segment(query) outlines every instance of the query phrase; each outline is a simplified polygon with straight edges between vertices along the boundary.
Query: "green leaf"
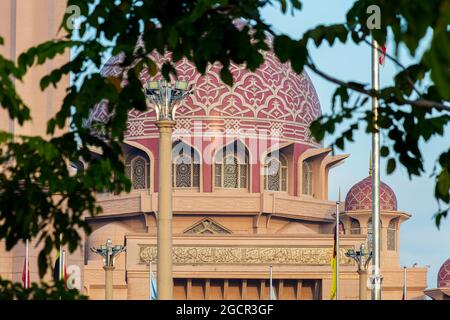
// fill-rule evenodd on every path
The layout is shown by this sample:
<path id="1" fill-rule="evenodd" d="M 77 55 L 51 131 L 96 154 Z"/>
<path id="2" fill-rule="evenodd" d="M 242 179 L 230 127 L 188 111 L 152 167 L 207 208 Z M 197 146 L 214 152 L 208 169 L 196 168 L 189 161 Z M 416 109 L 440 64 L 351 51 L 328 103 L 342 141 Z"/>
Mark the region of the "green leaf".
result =
<path id="1" fill-rule="evenodd" d="M 387 173 L 390 174 L 394 172 L 396 167 L 396 162 L 394 158 L 390 158 L 387 163 Z"/>

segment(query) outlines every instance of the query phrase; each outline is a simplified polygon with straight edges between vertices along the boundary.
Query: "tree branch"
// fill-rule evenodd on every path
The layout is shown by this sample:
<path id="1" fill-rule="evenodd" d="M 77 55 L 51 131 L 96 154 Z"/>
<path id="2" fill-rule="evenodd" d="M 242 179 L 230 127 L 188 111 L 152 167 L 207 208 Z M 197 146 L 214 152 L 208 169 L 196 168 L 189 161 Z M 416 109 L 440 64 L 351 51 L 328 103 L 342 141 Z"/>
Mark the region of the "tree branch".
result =
<path id="1" fill-rule="evenodd" d="M 360 87 L 336 78 L 326 73 L 319 69 L 311 62 L 307 62 L 306 66 L 310 68 L 314 73 L 327 80 L 338 85 L 346 87 L 354 91 L 373 97 L 377 97 L 378 95 L 376 91 L 372 90 L 367 90 Z M 450 111 L 450 106 L 437 102 L 425 99 L 410 100 L 408 99 L 401 99 L 403 100 L 398 102 L 408 104 L 415 107 L 435 109 L 441 111 Z"/>

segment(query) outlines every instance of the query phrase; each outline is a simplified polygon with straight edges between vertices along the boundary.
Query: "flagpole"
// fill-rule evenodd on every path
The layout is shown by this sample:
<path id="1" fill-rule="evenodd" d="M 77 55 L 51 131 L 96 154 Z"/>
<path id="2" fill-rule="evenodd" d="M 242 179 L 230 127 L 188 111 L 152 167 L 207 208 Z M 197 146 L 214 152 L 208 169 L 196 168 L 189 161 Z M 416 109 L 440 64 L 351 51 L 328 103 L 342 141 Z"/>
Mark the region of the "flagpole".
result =
<path id="1" fill-rule="evenodd" d="M 269 292 L 270 300 L 274 300 L 273 293 L 273 288 L 272 271 L 272 265 L 270 265 L 269 268 L 269 280 L 270 288 Z"/>
<path id="2" fill-rule="evenodd" d="M 336 262 L 336 290 L 335 299 L 339 301 L 339 288 L 340 284 L 339 277 L 339 228 L 340 223 L 339 210 L 339 201 L 336 201 L 336 231 L 335 229 L 336 235 Z"/>
<path id="3" fill-rule="evenodd" d="M 63 265 L 63 254 L 61 242 L 62 240 L 62 236 L 60 233 L 60 240 L 59 255 L 60 259 L 59 260 L 59 269 L 58 280 L 60 280 L 62 279 L 62 275 L 63 269 L 62 271 Z"/>
<path id="4" fill-rule="evenodd" d="M 381 300 L 381 284 L 380 261 L 380 144 L 379 129 L 377 124 L 379 103 L 377 96 L 372 97 L 372 102 L 374 129 L 372 136 L 372 163 L 373 167 L 372 182 L 372 238 L 373 257 L 372 260 L 372 279 L 373 283 L 372 290 L 372 300 Z M 372 38 L 372 86 L 374 91 L 378 93 L 379 87 L 379 46 L 376 40 Z"/>
<path id="5" fill-rule="evenodd" d="M 404 268 L 404 281 L 403 294 L 404 300 L 407 300 L 407 269 L 405 265 Z"/>
<path id="6" fill-rule="evenodd" d="M 25 261 L 25 288 L 28 288 L 29 280 L 29 241 L 30 240 L 26 239 L 26 244 Z"/>

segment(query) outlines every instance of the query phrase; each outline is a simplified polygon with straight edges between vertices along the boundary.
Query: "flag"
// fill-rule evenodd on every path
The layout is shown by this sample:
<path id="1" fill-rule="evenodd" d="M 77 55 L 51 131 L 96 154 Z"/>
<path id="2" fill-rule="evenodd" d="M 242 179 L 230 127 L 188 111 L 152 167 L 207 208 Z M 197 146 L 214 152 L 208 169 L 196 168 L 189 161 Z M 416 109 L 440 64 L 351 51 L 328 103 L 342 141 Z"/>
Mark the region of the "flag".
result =
<path id="1" fill-rule="evenodd" d="M 337 259 L 336 240 L 337 240 L 336 233 L 336 229 L 335 227 L 334 238 L 333 247 L 331 260 L 332 274 L 332 282 L 330 292 L 330 300 L 332 300 L 335 298 L 337 289 L 337 263 Z"/>
<path id="2" fill-rule="evenodd" d="M 155 277 L 152 271 L 151 272 L 151 280 L 150 287 L 151 285 L 150 291 L 151 289 L 150 296 L 150 300 L 157 300 L 157 286 L 156 282 Z"/>
<path id="3" fill-rule="evenodd" d="M 27 260 L 26 256 L 24 259 L 24 260 L 22 276 L 22 281 L 23 287 L 30 288 L 31 284 L 30 275 L 29 263 Z M 27 270 L 28 272 L 28 280 L 27 277 Z M 27 267 L 27 262 L 28 262 L 28 266 Z"/>
<path id="4" fill-rule="evenodd" d="M 57 282 L 60 278 L 60 254 L 58 250 L 57 254 L 54 269 L 53 277 L 55 282 Z"/>
<path id="5" fill-rule="evenodd" d="M 277 300 L 276 295 L 276 293 L 273 284 L 273 272 L 272 265 L 270 265 L 269 268 L 269 299 L 272 300 Z"/>
<path id="6" fill-rule="evenodd" d="M 66 253 L 67 252 L 63 251 L 63 268 L 64 268 L 63 272 L 64 282 L 67 289 L 68 272 L 67 274 L 67 262 Z"/>
<path id="7" fill-rule="evenodd" d="M 270 290 L 271 290 L 270 294 L 271 298 L 271 300 L 277 300 L 276 292 L 273 286 L 271 286 Z"/>
<path id="8" fill-rule="evenodd" d="M 386 53 L 386 44 L 385 44 L 380 48 L 381 52 L 379 58 L 379 64 L 383 66 L 384 66 L 385 59 Z"/>
<path id="9" fill-rule="evenodd" d="M 63 255 L 63 273 L 60 273 L 60 253 L 58 250 L 57 254 L 57 258 L 55 262 L 53 277 L 55 282 L 63 279 L 65 283 L 66 282 L 67 282 L 68 275 L 67 272 L 66 262 L 64 258 L 64 252 Z"/>

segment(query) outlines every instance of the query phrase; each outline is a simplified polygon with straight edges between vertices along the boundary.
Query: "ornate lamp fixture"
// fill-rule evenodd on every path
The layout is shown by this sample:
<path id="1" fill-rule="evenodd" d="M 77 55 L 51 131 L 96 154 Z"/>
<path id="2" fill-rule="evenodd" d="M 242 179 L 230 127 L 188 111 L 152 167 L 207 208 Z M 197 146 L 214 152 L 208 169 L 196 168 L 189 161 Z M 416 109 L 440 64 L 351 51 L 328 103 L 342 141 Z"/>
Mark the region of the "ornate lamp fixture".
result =
<path id="1" fill-rule="evenodd" d="M 116 256 L 122 252 L 126 251 L 126 247 L 122 245 L 117 245 L 113 246 L 111 239 L 108 239 L 105 246 L 101 245 L 99 248 L 91 247 L 90 250 L 95 253 L 103 257 L 103 264 L 104 264 L 103 268 L 105 271 L 105 300 L 113 300 L 113 271 L 115 268 L 114 264 Z"/>
<path id="2" fill-rule="evenodd" d="M 145 89 L 145 93 L 149 103 L 153 105 L 157 115 L 157 120 L 175 120 L 176 104 L 178 102 L 184 98 L 192 92 L 192 86 L 189 86 L 187 81 L 177 81 L 173 84 L 169 83 L 165 80 L 159 80 L 155 81 L 148 81 Z"/>
<path id="3" fill-rule="evenodd" d="M 192 87 L 185 81 L 176 81 L 172 84 L 164 80 L 157 81 L 149 81 L 144 89 L 149 104 L 153 105 L 157 116 L 156 126 L 158 127 L 160 137 L 159 142 L 158 175 L 159 173 L 158 196 L 157 242 L 157 269 L 158 275 L 157 280 L 158 298 L 162 300 L 171 300 L 173 295 L 172 254 L 172 156 L 172 131 L 175 124 L 176 104 L 192 92 Z"/>
<path id="4" fill-rule="evenodd" d="M 359 292 L 360 300 L 366 300 L 366 296 L 367 290 L 366 291 L 367 274 L 367 270 L 372 257 L 372 252 L 367 249 L 365 243 L 361 243 L 359 252 L 352 249 L 348 250 L 345 255 L 355 260 L 357 264 L 358 268 L 359 280 Z"/>

